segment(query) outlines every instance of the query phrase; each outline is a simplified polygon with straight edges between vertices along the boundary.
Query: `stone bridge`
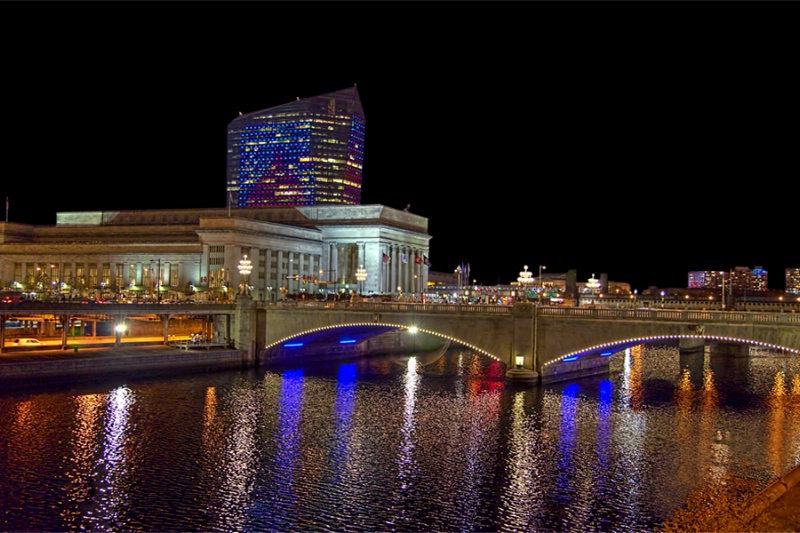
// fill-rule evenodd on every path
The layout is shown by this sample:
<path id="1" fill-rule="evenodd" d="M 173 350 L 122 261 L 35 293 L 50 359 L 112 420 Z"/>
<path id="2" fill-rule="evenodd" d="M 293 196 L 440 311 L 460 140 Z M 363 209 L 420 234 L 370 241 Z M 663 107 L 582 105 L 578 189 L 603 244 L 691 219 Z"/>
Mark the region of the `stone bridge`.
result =
<path id="1" fill-rule="evenodd" d="M 553 381 L 555 375 L 576 375 L 600 372 L 607 361 L 606 356 L 630 346 L 676 340 L 689 349 L 710 341 L 747 344 L 800 353 L 800 314 L 660 309 L 617 309 L 537 306 L 531 303 L 519 303 L 513 306 L 392 303 L 340 303 L 310 302 L 305 304 L 252 305 L 252 317 L 242 317 L 240 324 L 252 323 L 250 331 L 240 329 L 241 341 L 254 347 L 261 362 L 291 346 L 311 346 L 315 343 L 327 344 L 327 349 L 346 338 L 354 346 L 367 346 L 371 339 L 389 335 L 398 340 L 414 335 L 449 340 L 500 361 L 508 368 L 525 368 Z"/>

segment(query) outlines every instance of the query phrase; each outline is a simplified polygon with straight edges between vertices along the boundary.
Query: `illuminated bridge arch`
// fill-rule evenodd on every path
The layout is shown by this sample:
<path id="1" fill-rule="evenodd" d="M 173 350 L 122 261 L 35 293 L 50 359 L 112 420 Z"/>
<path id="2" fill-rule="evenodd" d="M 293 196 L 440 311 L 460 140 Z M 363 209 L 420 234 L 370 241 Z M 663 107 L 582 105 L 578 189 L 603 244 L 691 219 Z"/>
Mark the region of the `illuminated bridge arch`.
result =
<path id="1" fill-rule="evenodd" d="M 311 328 L 284 337 L 267 345 L 263 350 L 267 355 L 261 358 L 265 360 L 276 359 L 286 359 L 289 350 L 296 351 L 296 357 L 302 357 L 303 353 L 300 349 L 306 348 L 308 353 L 316 353 L 320 350 L 334 350 L 336 346 L 345 346 L 352 350 L 371 339 L 392 332 L 412 335 L 425 334 L 443 341 L 457 344 L 501 363 L 506 364 L 503 360 L 491 353 L 468 342 L 434 330 L 406 324 L 394 323 L 357 322 L 352 323 Z"/>
<path id="2" fill-rule="evenodd" d="M 688 334 L 678 334 L 676 335 L 660 335 L 644 337 L 637 337 L 594 345 L 564 354 L 543 364 L 543 367 L 577 361 L 584 358 L 601 358 L 608 357 L 627 348 L 643 344 L 653 344 L 660 341 L 692 339 L 696 340 L 746 344 L 754 346 L 796 354 L 800 354 L 800 350 L 792 348 L 746 338 L 714 335 Z"/>

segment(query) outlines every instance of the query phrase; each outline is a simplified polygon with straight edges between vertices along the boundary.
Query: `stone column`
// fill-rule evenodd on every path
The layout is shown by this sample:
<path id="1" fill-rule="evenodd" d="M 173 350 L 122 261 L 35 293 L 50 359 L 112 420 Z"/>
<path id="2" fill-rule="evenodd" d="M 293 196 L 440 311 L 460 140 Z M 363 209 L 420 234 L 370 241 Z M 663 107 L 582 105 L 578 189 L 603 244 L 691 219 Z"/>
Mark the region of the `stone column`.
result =
<path id="1" fill-rule="evenodd" d="M 279 249 L 276 253 L 277 268 L 276 269 L 276 283 L 275 290 L 278 291 L 278 299 L 281 300 L 283 299 L 283 293 L 281 292 L 281 288 L 285 288 L 287 280 L 285 279 L 286 275 L 283 268 L 283 251 Z"/>
<path id="2" fill-rule="evenodd" d="M 392 271 L 392 278 L 394 281 L 392 284 L 392 290 L 397 292 L 397 287 L 401 287 L 403 283 L 403 279 L 401 276 L 400 251 L 400 247 L 395 244 L 392 248 L 392 260 L 389 264 L 393 266 Z"/>
<path id="3" fill-rule="evenodd" d="M 251 260 L 252 269 L 248 283 L 255 288 L 252 295 L 255 299 L 263 299 L 264 292 L 262 279 L 260 277 L 260 253 L 259 248 L 251 247 L 247 258 Z"/>
<path id="4" fill-rule="evenodd" d="M 208 244 L 202 244 L 202 251 L 200 259 L 199 278 L 198 283 L 204 286 L 208 287 L 208 281 L 203 281 L 209 274 L 208 270 L 209 264 L 209 257 L 210 253 Z"/>
<path id="5" fill-rule="evenodd" d="M 278 286 L 276 281 L 272 274 L 273 252 L 269 249 L 265 249 L 264 267 L 265 273 L 265 284 L 266 298 L 269 302 L 275 298 L 275 291 L 277 291 L 279 286 Z M 272 287 L 272 290 L 267 291 L 266 287 Z"/>

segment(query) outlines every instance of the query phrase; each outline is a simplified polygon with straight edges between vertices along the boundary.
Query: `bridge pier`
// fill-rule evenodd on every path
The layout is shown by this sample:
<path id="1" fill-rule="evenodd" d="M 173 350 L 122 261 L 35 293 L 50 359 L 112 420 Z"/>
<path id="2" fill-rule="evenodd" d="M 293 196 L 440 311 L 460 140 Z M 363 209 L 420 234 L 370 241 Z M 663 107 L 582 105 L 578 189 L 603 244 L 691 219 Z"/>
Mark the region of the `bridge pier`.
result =
<path id="1" fill-rule="evenodd" d="M 235 326 L 232 331 L 233 337 L 234 347 L 245 352 L 243 362 L 248 366 L 254 366 L 256 362 L 255 335 L 256 329 L 256 303 L 249 294 L 241 293 L 236 297 Z"/>
<path id="2" fill-rule="evenodd" d="M 564 361 L 549 365 L 544 368 L 541 377 L 541 384 L 547 384 L 598 375 L 608 374 L 610 366 L 608 358 L 604 357 L 587 357 L 572 361 Z"/>
<path id="3" fill-rule="evenodd" d="M 537 366 L 535 346 L 537 312 L 537 306 L 529 302 L 514 304 L 512 309 L 513 327 L 513 340 L 511 353 L 506 364 L 506 379 L 511 381 L 534 382 L 540 380 Z"/>

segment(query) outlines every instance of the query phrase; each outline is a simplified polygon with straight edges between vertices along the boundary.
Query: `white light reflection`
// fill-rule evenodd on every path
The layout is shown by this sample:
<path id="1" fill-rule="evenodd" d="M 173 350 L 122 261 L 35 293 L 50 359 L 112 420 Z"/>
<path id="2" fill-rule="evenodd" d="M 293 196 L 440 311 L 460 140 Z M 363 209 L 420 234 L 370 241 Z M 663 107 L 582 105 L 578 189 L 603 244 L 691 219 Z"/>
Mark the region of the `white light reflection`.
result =
<path id="1" fill-rule="evenodd" d="M 105 441 L 103 447 L 103 465 L 106 475 L 98 480 L 98 492 L 104 493 L 103 501 L 99 503 L 100 510 L 95 519 L 112 524 L 118 524 L 127 501 L 127 495 L 123 488 L 125 484 L 121 480 L 127 473 L 126 439 L 130 429 L 129 424 L 130 410 L 135 401 L 132 390 L 126 387 L 119 387 L 110 393 L 108 399 L 108 416 L 105 428 Z M 93 528 L 97 529 L 100 524 L 95 524 Z"/>
<path id="2" fill-rule="evenodd" d="M 463 351 L 459 351 L 457 359 L 456 382 L 456 397 L 460 399 L 465 398 L 466 388 L 466 383 L 464 373 L 464 355 Z"/>
<path id="3" fill-rule="evenodd" d="M 99 449 L 98 436 L 100 429 L 101 410 L 104 400 L 103 395 L 97 394 L 80 395 L 74 399 L 75 409 L 75 426 L 72 432 L 72 455 L 69 459 L 72 467 L 66 473 L 69 483 L 66 489 L 67 495 L 67 502 L 75 506 L 74 508 L 63 507 L 61 514 L 62 518 L 70 530 L 85 530 L 94 528 L 93 524 L 84 524 L 82 519 L 86 504 L 98 494 L 94 489 L 95 483 L 94 460 Z"/>
<path id="4" fill-rule="evenodd" d="M 413 458 L 416 440 L 416 422 L 415 418 L 416 396 L 417 389 L 421 378 L 417 371 L 418 362 L 417 357 L 413 356 L 408 359 L 407 369 L 403 379 L 405 387 L 405 404 L 403 418 L 403 425 L 401 430 L 402 438 L 398 452 L 397 462 L 398 466 L 398 492 L 394 497 L 393 507 L 399 510 L 401 514 L 392 521 L 396 523 L 401 523 L 406 521 L 410 518 L 405 516 L 405 507 L 403 503 L 409 499 L 414 487 L 418 471 L 418 466 Z"/>
<path id="5" fill-rule="evenodd" d="M 641 499 L 645 465 L 643 459 L 643 455 L 646 448 L 647 426 L 646 414 L 643 408 L 644 400 L 642 362 L 645 345 L 637 345 L 624 351 L 624 370 L 620 391 L 620 408 L 614 432 L 614 439 L 618 447 L 619 460 L 627 466 L 628 475 L 618 480 L 617 490 L 629 494 L 630 505 L 624 509 L 625 514 L 637 516 L 639 503 Z"/>
<path id="6" fill-rule="evenodd" d="M 257 390 L 243 387 L 235 387 L 227 397 L 224 408 L 217 411 L 228 412 L 227 420 L 233 424 L 227 428 L 228 436 L 223 447 L 222 465 L 220 471 L 222 477 L 219 490 L 221 507 L 216 526 L 229 530 L 241 531 L 246 525 L 249 518 L 251 492 L 253 488 L 255 475 L 258 468 L 257 461 L 256 430 L 260 413 L 261 399 Z M 216 403 L 216 396 L 212 396 L 211 401 Z M 207 409 L 214 405 L 206 403 Z"/>
<path id="7" fill-rule="evenodd" d="M 539 444 L 541 432 L 529 424 L 524 406 L 526 392 L 520 391 L 515 394 L 511 411 L 511 425 L 509 439 L 509 451 L 506 468 L 510 482 L 506 486 L 501 511 L 504 521 L 504 530 L 515 531 L 538 531 L 540 528 L 536 521 L 536 517 L 541 517 L 543 510 L 543 499 L 545 491 L 542 486 L 543 473 L 537 461 L 539 457 Z"/>

